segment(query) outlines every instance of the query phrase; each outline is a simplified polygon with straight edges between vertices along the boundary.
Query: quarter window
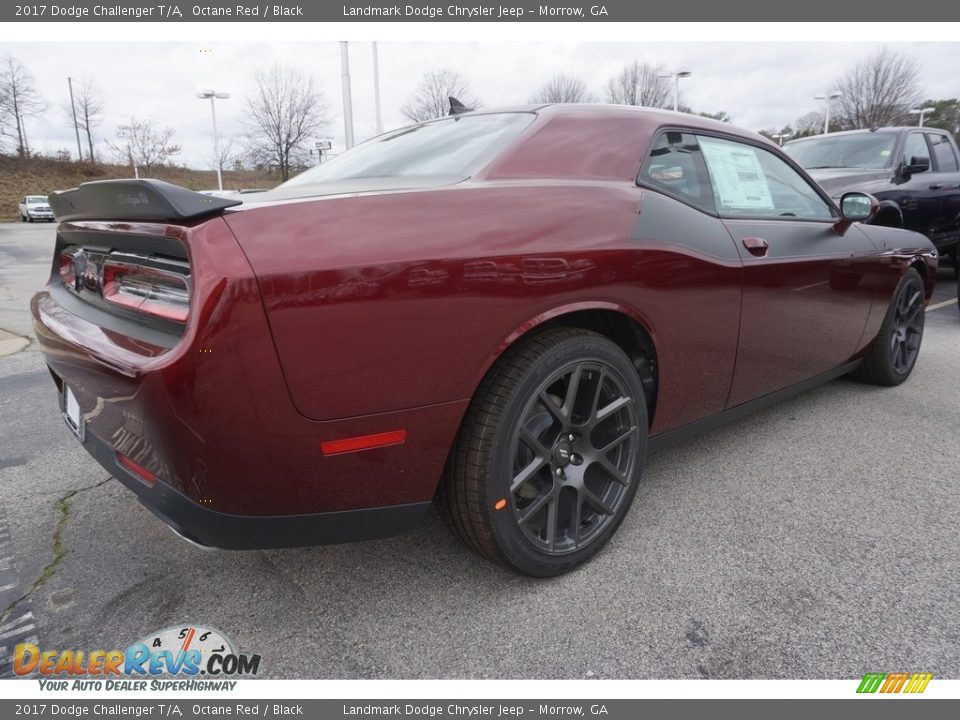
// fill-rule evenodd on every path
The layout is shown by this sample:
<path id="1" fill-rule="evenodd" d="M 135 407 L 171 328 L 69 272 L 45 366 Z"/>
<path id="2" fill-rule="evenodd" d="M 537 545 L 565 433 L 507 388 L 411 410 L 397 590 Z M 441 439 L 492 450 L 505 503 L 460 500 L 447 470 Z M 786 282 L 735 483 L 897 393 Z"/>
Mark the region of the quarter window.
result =
<path id="1" fill-rule="evenodd" d="M 928 139 L 932 148 L 938 172 L 953 172 L 958 170 L 958 162 L 955 151 L 947 136 L 939 134 L 928 134 Z"/>
<path id="2" fill-rule="evenodd" d="M 641 183 L 655 188 L 712 213 L 715 212 L 713 193 L 697 139 L 693 134 L 676 131 L 667 131 L 660 134 L 656 140 L 639 178 Z"/>
<path id="3" fill-rule="evenodd" d="M 748 144 L 710 137 L 700 136 L 699 143 L 709 174 L 717 210 L 721 215 L 776 218 L 798 218 L 820 220 L 834 220 L 834 210 L 811 186 L 808 181 L 786 162 L 769 151 Z"/>

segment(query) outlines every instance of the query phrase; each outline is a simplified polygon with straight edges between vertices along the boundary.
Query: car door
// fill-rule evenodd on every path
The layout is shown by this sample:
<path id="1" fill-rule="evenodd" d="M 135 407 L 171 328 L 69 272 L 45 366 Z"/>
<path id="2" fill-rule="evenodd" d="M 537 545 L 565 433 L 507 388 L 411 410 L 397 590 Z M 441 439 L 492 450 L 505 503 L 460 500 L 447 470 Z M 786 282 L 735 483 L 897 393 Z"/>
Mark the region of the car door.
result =
<path id="1" fill-rule="evenodd" d="M 937 222 L 942 212 L 942 197 L 936 188 L 931 189 L 931 185 L 937 185 L 937 178 L 931 162 L 931 153 L 924 132 L 918 130 L 907 134 L 903 142 L 898 161 L 895 166 L 899 169 L 893 183 L 896 188 L 891 197 L 901 208 L 905 228 L 926 235 L 932 239 Z M 928 168 L 907 170 L 911 167 L 916 168 L 925 163 Z"/>
<path id="2" fill-rule="evenodd" d="M 837 210 L 812 183 L 781 156 L 761 145 L 730 138 L 700 136 L 700 143 L 714 189 L 717 211 L 742 253 L 744 273 L 740 334 L 734 376 L 727 404 L 728 408 L 810 378 L 844 364 L 856 351 L 871 308 L 871 292 L 859 260 L 870 256 L 875 249 L 863 232 L 838 233 Z"/>
<path id="3" fill-rule="evenodd" d="M 940 196 L 940 213 L 934 230 L 936 237 L 931 238 L 943 246 L 943 242 L 952 245 L 960 233 L 960 165 L 954 144 L 946 133 L 927 131 L 927 139 L 930 147 L 933 173 L 926 179 L 929 191 Z"/>

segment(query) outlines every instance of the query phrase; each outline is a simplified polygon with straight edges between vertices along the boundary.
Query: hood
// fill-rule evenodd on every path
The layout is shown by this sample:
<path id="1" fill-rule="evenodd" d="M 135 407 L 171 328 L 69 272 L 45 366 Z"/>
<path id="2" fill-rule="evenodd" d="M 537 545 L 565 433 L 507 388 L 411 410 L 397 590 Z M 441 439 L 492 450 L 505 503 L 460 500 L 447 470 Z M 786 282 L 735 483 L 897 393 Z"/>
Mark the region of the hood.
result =
<path id="1" fill-rule="evenodd" d="M 807 173 L 823 187 L 831 197 L 835 197 L 847 191 L 858 190 L 864 190 L 864 186 L 880 181 L 889 181 L 893 172 L 888 169 L 840 168 L 819 168 L 817 169 L 808 169 Z"/>

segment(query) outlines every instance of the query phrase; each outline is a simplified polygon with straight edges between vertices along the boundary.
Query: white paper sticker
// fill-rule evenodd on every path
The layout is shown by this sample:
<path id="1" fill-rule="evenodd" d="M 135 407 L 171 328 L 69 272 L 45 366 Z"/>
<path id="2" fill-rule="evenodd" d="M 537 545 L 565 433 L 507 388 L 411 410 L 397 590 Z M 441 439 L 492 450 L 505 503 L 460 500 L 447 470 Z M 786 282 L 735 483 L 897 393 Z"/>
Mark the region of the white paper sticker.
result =
<path id="1" fill-rule="evenodd" d="M 722 209 L 775 210 L 772 198 L 758 155 L 758 151 L 748 146 L 700 137 L 699 143 L 709 170 Z"/>

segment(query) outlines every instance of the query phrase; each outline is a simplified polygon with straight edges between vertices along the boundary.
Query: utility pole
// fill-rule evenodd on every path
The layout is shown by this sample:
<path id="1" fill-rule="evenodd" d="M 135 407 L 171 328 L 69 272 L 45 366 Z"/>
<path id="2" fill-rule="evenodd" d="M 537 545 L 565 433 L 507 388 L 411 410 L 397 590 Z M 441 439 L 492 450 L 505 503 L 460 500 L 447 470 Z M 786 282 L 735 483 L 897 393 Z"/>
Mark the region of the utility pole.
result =
<path id="1" fill-rule="evenodd" d="M 79 131 L 76 110 L 74 100 L 74 96 L 72 88 L 72 78 L 68 76 L 68 83 L 71 106 L 78 150 L 78 161 L 82 162 L 83 159 L 82 154 Z M 90 160 L 93 161 L 92 155 Z"/>
<path id="2" fill-rule="evenodd" d="M 349 151 L 354 145 L 353 118 L 351 87 L 349 64 L 349 57 L 348 42 L 340 41 L 342 80 L 343 106 L 345 133 L 345 149 Z"/>
<path id="3" fill-rule="evenodd" d="M 381 103 L 379 77 L 378 44 L 375 40 L 372 44 L 373 64 L 373 75 L 375 102 L 375 112 L 376 132 L 379 136 L 383 131 L 381 109 Z"/>

